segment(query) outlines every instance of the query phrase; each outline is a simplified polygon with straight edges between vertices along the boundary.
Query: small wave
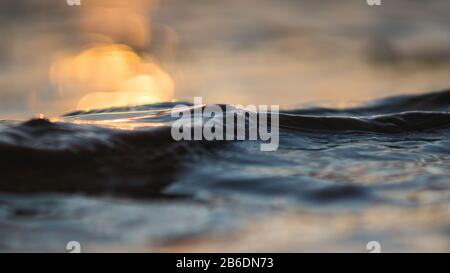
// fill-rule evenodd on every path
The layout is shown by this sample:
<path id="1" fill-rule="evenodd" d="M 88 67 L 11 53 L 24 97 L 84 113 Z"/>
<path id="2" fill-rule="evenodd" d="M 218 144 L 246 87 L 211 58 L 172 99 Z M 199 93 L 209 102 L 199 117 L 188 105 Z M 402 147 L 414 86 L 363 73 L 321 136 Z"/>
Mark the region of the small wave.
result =
<path id="1" fill-rule="evenodd" d="M 448 128 L 450 125 L 450 114 L 438 112 L 403 112 L 405 113 L 383 115 L 368 117 L 354 117 L 318 116 L 312 116 L 289 114 L 280 114 L 280 128 L 299 130 L 314 130 L 338 132 L 361 132 L 384 133 L 404 133 L 431 130 L 441 128 Z"/>
<path id="2" fill-rule="evenodd" d="M 2 178 L 0 182 L 0 192 L 24 193 L 57 192 L 97 194 L 109 194 L 138 197 L 149 197 L 161 195 L 161 190 L 171 182 L 183 157 L 190 152 L 200 152 L 196 147 L 202 143 L 193 143 L 188 147 L 183 143 L 177 143 L 171 140 L 169 127 L 165 127 L 148 129 L 144 131 L 123 131 L 89 125 L 81 125 L 65 123 L 53 123 L 44 119 L 36 119 L 4 129 L 0 132 L 0 164 L 2 168 Z"/>
<path id="3" fill-rule="evenodd" d="M 189 175 L 190 171 L 185 166 L 195 159 L 215 160 L 207 154 L 232 152 L 237 158 L 243 150 L 235 151 L 235 147 L 228 142 L 188 141 L 175 142 L 170 136 L 170 124 L 175 120 L 170 115 L 172 108 L 180 103 L 169 102 L 160 104 L 95 110 L 86 112 L 75 112 L 68 114 L 53 122 L 45 119 L 34 119 L 20 123 L 3 121 L 0 127 L 0 164 L 3 169 L 0 181 L 0 192 L 27 193 L 56 192 L 116 195 L 139 197 L 161 197 L 166 187 L 176 181 L 180 175 Z M 281 143 L 285 132 L 293 132 L 300 146 L 305 146 L 303 131 L 313 132 L 315 136 L 322 136 L 359 132 L 391 135 L 429 132 L 450 129 L 450 113 L 446 111 L 450 105 L 450 90 L 426 95 L 396 97 L 384 99 L 363 107 L 342 110 L 324 109 L 305 109 L 282 111 L 280 117 Z M 134 126 L 134 130 L 124 129 L 125 125 Z M 244 152 L 252 154 L 249 147 L 244 148 Z M 192 110 L 194 106 L 184 103 Z M 346 138 L 357 138 L 354 134 Z M 226 105 L 221 105 L 222 109 L 227 109 Z"/>

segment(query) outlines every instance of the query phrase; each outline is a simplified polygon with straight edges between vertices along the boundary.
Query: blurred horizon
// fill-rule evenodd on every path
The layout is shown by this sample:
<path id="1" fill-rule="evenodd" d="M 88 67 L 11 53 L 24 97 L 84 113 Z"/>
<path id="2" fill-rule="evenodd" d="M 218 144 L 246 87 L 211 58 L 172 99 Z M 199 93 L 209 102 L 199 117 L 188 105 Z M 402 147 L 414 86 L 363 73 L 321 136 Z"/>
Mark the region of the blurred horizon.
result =
<path id="1" fill-rule="evenodd" d="M 277 104 L 284 108 L 312 106 L 347 107 L 381 97 L 443 90 L 450 87 L 450 2 L 444 0 L 420 1 L 384 1 L 380 7 L 369 7 L 364 0 L 335 1 L 289 0 L 277 1 L 269 0 L 229 1 L 133 0 L 125 2 L 116 0 L 82 0 L 82 6 L 68 6 L 64 0 L 24 1 L 5 0 L 0 5 L 0 115 L 2 119 L 17 118 L 29 118 L 41 113 L 47 116 L 59 115 L 78 109 L 88 109 L 179 100 L 191 100 L 195 96 L 202 96 L 205 103 L 256 104 Z"/>

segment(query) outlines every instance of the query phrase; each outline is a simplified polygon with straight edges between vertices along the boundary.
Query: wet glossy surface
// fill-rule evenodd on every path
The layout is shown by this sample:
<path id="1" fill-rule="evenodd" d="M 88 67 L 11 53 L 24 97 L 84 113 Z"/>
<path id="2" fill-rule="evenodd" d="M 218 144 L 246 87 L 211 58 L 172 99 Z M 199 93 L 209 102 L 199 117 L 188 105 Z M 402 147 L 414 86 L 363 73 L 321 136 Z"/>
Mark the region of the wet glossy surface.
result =
<path id="1" fill-rule="evenodd" d="M 66 241 L 80 241 L 87 251 L 364 251 L 367 241 L 378 240 L 385 251 L 449 251 L 450 214 L 448 209 L 450 198 L 450 135 L 449 92 L 444 92 L 414 97 L 390 98 L 357 108 L 339 111 L 332 116 L 333 109 L 302 109 L 280 113 L 280 148 L 274 152 L 261 152 L 257 141 L 176 142 L 171 139 L 169 125 L 175 120 L 169 116 L 173 103 L 72 113 L 52 122 L 41 119 L 20 123 L 4 122 L 0 134 L 2 177 L 0 184 L 0 246 L 3 251 L 64 251 Z M 395 108 L 407 111 L 400 113 L 391 113 Z"/>

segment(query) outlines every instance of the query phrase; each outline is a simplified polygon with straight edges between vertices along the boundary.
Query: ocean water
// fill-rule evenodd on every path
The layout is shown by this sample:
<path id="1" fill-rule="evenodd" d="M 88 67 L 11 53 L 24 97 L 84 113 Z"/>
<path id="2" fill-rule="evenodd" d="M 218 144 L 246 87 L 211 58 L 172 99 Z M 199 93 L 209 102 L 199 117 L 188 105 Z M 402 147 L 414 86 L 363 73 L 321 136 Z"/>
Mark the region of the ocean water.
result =
<path id="1" fill-rule="evenodd" d="M 221 1 L 199 0 L 81 0 L 82 6 L 69 7 L 64 0 L 1 0 L 0 11 L 0 252 L 65 252 L 68 241 L 79 241 L 83 251 L 282 251 L 344 251 L 367 252 L 367 242 L 379 241 L 382 251 L 450 251 L 450 113 L 450 0 L 406 0 L 384 1 L 377 7 L 368 6 L 365 0 L 233 0 Z M 199 95 L 206 104 L 235 105 L 280 105 L 280 146 L 276 152 L 261 152 L 259 141 L 173 141 L 170 135 L 173 101 L 190 101 Z M 236 107 L 225 115 L 238 113 Z"/>
<path id="2" fill-rule="evenodd" d="M 259 141 L 173 141 L 170 135 L 170 127 L 174 120 L 170 114 L 175 102 L 74 112 L 49 120 L 41 118 L 24 121 L 2 121 L 0 125 L 0 251 L 46 251 L 65 252 L 67 241 L 79 241 L 83 251 L 281 251 L 344 251 L 367 252 L 366 245 L 369 241 L 380 241 L 382 251 L 450 251 L 450 90 L 418 95 L 390 97 L 352 108 L 339 109 L 325 108 L 303 108 L 280 111 L 280 146 L 276 152 L 261 152 Z"/>

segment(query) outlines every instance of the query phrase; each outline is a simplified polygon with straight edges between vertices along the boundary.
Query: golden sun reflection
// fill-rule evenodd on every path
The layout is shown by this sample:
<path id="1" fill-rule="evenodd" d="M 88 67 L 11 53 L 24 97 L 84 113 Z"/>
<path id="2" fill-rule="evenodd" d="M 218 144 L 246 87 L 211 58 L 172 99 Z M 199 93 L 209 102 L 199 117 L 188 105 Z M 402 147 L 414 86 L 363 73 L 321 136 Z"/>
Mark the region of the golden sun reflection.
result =
<path id="1" fill-rule="evenodd" d="M 82 124 L 93 125 L 123 130 L 132 130 L 148 128 L 153 127 L 158 127 L 165 126 L 168 124 L 155 122 L 156 123 L 142 122 L 132 122 L 132 120 L 128 119 L 115 119 L 111 120 L 76 120 L 72 121 L 72 123 L 77 124 Z"/>
<path id="2" fill-rule="evenodd" d="M 141 57 L 126 45 L 113 44 L 95 45 L 73 56 L 60 56 L 52 65 L 50 71 L 50 78 L 53 84 L 57 86 L 61 95 L 70 97 L 75 96 L 81 96 L 77 104 L 77 109 L 82 110 L 129 105 L 148 104 L 172 100 L 174 93 L 174 85 L 170 76 L 148 57 Z"/>

